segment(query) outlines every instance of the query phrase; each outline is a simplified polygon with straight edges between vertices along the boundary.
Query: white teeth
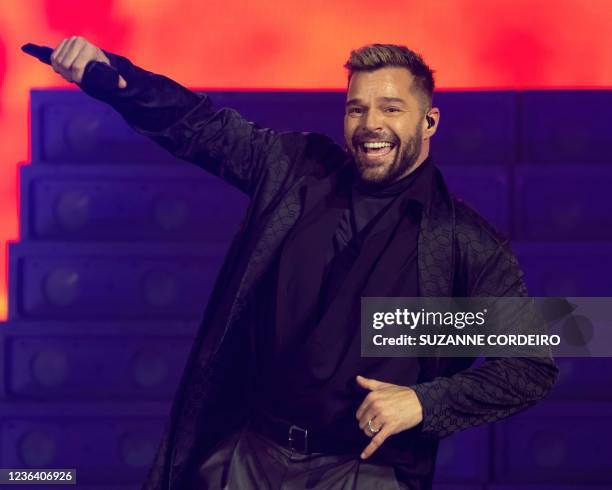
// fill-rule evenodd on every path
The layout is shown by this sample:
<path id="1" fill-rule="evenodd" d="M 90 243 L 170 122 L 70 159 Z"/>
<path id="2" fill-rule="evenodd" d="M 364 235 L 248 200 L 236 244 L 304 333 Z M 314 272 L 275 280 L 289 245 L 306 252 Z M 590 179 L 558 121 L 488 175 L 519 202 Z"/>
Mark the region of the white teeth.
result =
<path id="1" fill-rule="evenodd" d="M 389 147 L 393 145 L 392 144 L 388 142 L 366 142 L 362 145 L 366 148 L 373 148 L 371 149 L 377 148 L 381 148 L 389 146 Z"/>

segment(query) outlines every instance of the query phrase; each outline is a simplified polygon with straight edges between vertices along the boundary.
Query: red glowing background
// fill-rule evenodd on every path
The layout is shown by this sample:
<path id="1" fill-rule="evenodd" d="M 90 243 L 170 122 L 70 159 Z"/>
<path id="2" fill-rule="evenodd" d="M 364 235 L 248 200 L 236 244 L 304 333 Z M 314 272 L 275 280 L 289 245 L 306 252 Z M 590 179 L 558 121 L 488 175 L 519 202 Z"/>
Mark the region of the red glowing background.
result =
<path id="1" fill-rule="evenodd" d="M 612 87 L 612 0 L 374 0 L 297 0 L 282 2 L 278 0 L 123 0 L 2 0 L 0 7 L 0 139 L 0 253 L 4 254 L 7 240 L 19 240 L 17 194 L 18 163 L 29 161 L 28 99 L 30 89 L 44 87 L 72 88 L 48 67 L 21 53 L 19 47 L 29 41 L 56 47 L 63 38 L 77 34 L 106 49 L 126 56 L 142 67 L 167 75 L 190 87 L 247 89 L 251 88 L 344 89 L 345 83 L 343 64 L 351 48 L 374 42 L 402 43 L 421 53 L 435 72 L 439 88 L 507 88 Z M 7 293 L 5 280 L 0 280 L 0 319 L 6 318 Z M 6 261 L 0 261 L 0 278 L 6 278 Z"/>

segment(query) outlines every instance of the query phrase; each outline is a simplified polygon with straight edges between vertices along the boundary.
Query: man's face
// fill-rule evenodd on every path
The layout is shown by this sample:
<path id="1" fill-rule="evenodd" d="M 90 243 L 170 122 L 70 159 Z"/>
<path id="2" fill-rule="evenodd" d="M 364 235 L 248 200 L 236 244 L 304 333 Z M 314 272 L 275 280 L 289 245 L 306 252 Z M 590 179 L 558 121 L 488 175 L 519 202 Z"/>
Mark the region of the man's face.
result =
<path id="1" fill-rule="evenodd" d="M 349 84 L 344 122 L 344 132 L 347 149 L 353 157 L 358 175 L 365 183 L 383 186 L 397 180 L 413 171 L 421 153 L 422 143 L 422 122 L 424 117 L 418 97 L 411 91 L 413 76 L 407 69 L 400 67 L 386 67 L 370 72 L 354 72 Z"/>

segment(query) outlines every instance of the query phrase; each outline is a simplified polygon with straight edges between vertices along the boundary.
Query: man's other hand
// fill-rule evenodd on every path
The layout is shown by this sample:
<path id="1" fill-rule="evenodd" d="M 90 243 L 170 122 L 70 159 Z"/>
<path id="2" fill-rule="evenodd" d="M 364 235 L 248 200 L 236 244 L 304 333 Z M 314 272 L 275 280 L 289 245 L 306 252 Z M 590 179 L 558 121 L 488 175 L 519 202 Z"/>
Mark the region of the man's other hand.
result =
<path id="1" fill-rule="evenodd" d="M 414 390 L 406 386 L 397 385 L 363 377 L 358 375 L 356 379 L 360 386 L 370 391 L 356 412 L 356 417 L 359 421 L 359 425 L 366 435 L 372 438 L 369 444 L 361 454 L 361 458 L 365 459 L 372 455 L 383 443 L 389 436 L 414 427 L 422 421 L 423 413 L 421 404 Z"/>
<path id="2" fill-rule="evenodd" d="M 110 65 L 110 61 L 101 49 L 91 43 L 82 37 L 78 36 L 72 36 L 61 41 L 51 55 L 51 64 L 54 70 L 58 73 L 66 80 L 70 82 L 80 83 L 84 74 L 85 68 L 90 61 L 102 62 Z M 124 88 L 127 86 L 125 79 L 119 76 L 118 88 Z"/>

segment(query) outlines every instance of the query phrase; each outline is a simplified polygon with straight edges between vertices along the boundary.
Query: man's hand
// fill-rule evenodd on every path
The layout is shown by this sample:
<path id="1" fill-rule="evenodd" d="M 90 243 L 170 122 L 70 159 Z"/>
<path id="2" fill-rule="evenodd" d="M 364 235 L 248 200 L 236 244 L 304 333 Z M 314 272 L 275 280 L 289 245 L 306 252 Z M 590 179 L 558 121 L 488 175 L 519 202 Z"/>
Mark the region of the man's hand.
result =
<path id="1" fill-rule="evenodd" d="M 362 453 L 361 458 L 366 459 L 376 451 L 389 436 L 414 427 L 420 423 L 423 418 L 422 407 L 415 392 L 411 388 L 357 376 L 357 383 L 370 391 L 356 412 L 356 417 L 359 421 L 359 426 L 372 440 Z"/>
<path id="2" fill-rule="evenodd" d="M 66 80 L 70 82 L 80 83 L 84 74 L 85 68 L 90 61 L 102 62 L 110 65 L 110 61 L 101 49 L 91 43 L 82 37 L 78 36 L 72 36 L 61 41 L 51 55 L 51 64 L 54 70 L 58 73 Z M 124 88 L 127 86 L 125 79 L 119 76 L 118 88 Z"/>

